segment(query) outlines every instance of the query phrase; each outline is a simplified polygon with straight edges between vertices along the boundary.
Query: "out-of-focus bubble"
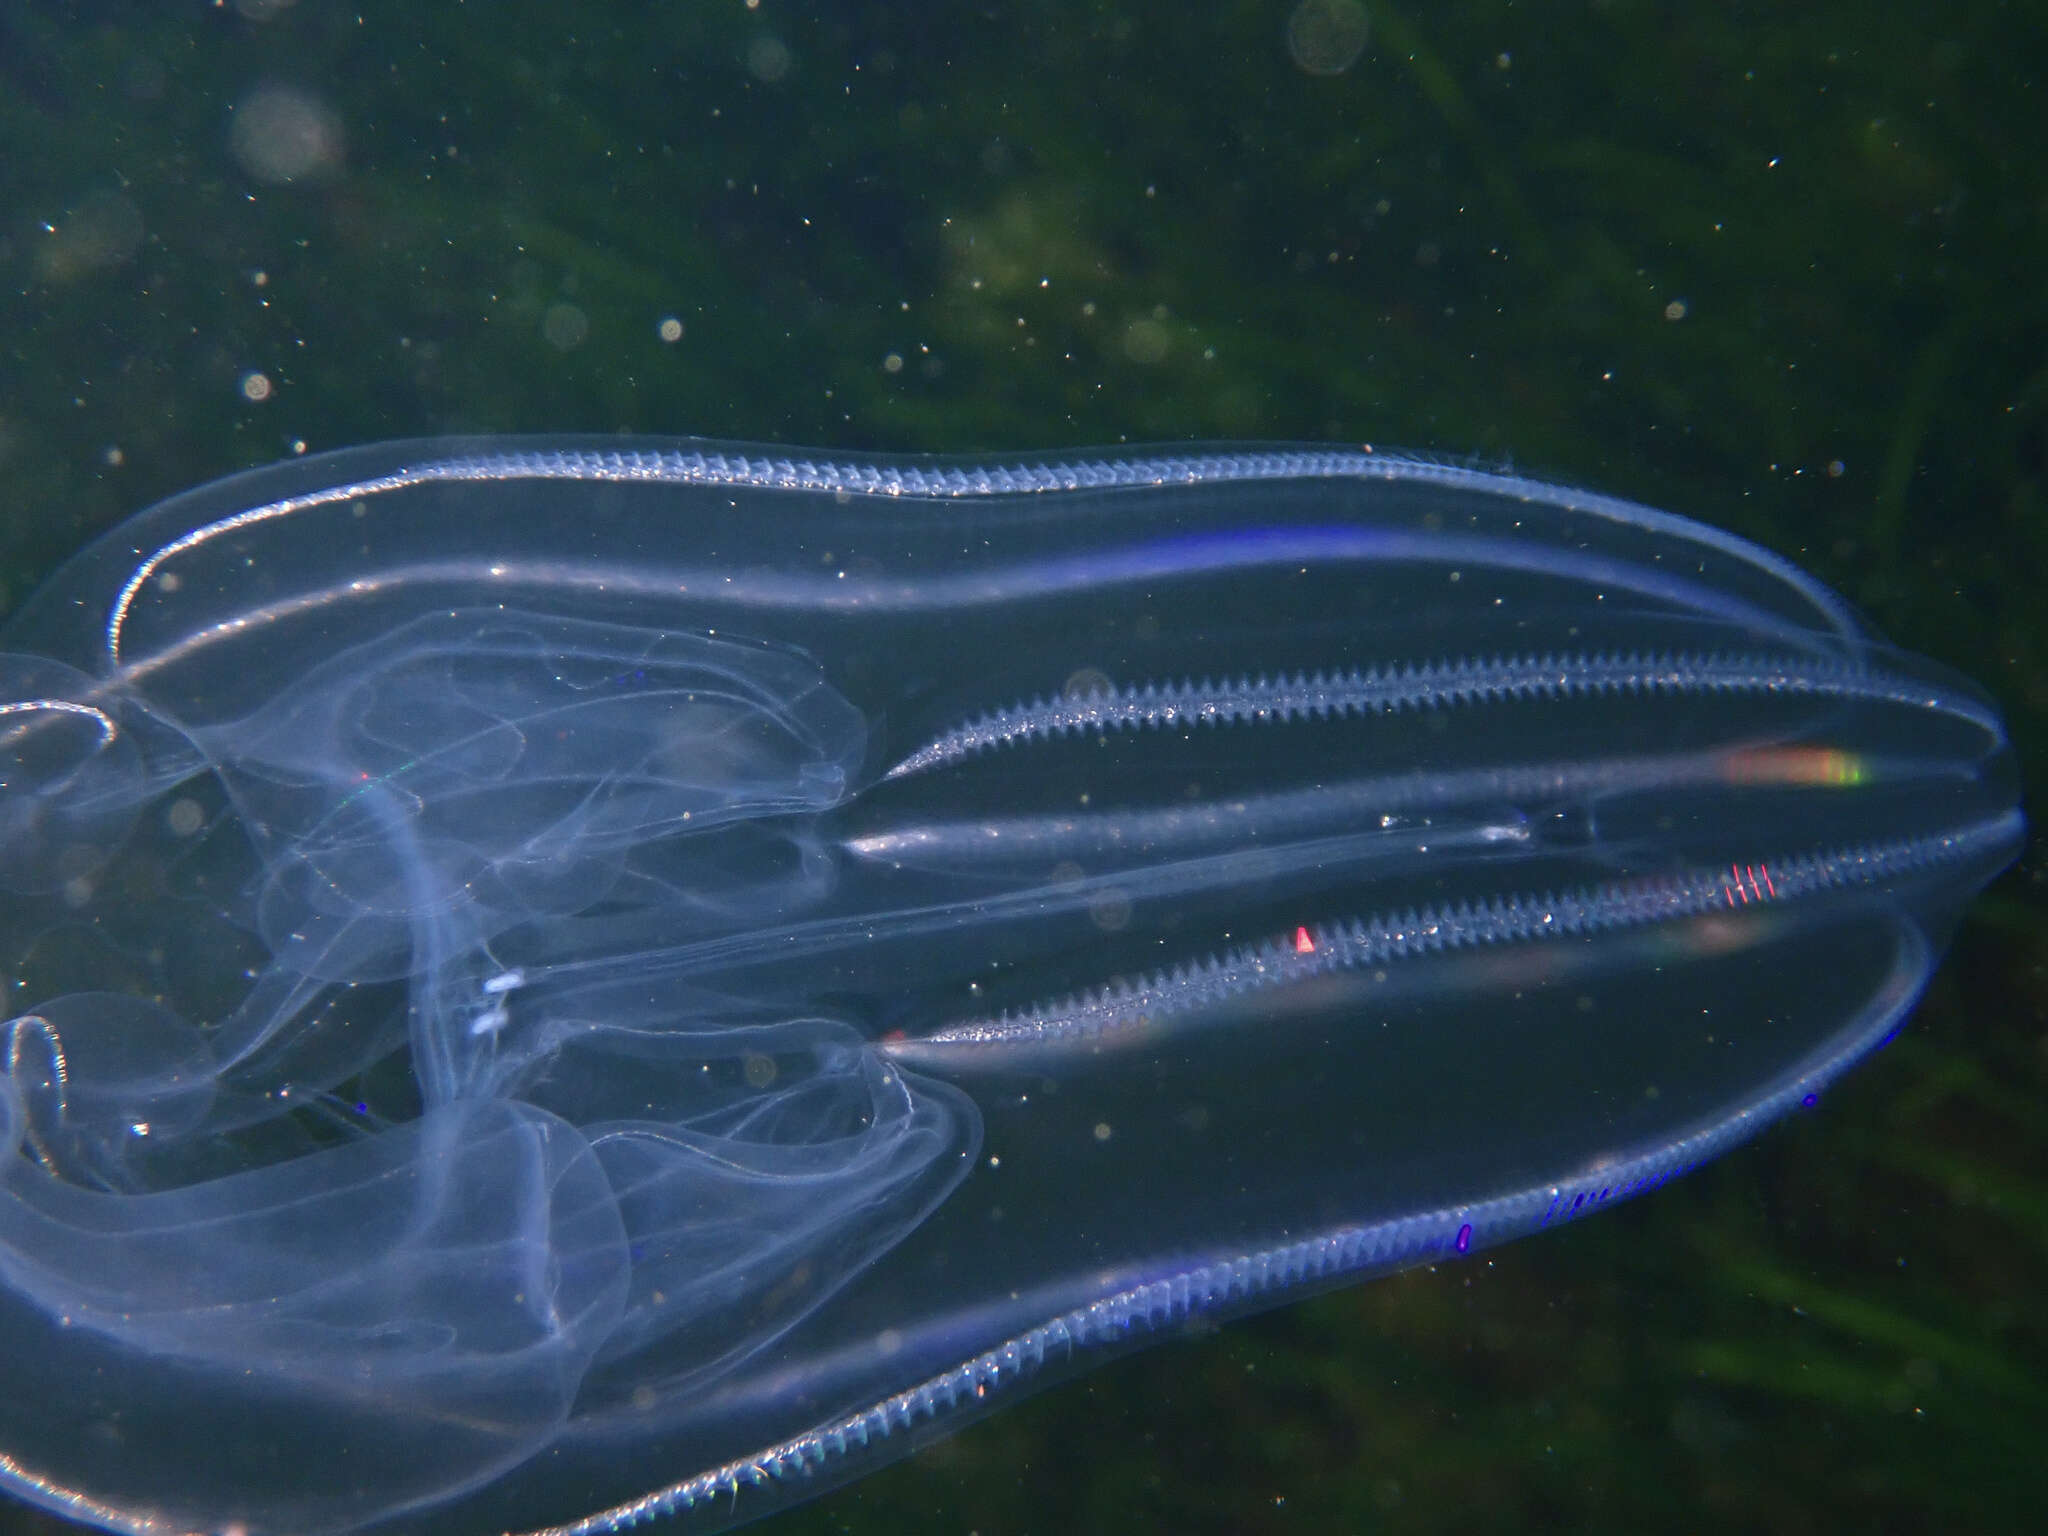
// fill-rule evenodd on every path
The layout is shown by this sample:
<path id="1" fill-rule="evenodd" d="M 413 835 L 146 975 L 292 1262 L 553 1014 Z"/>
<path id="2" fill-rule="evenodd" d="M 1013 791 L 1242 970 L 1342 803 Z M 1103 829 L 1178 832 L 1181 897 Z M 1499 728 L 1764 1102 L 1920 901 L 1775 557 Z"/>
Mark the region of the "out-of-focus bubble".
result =
<path id="1" fill-rule="evenodd" d="M 1161 362 L 1171 349 L 1171 334 L 1163 323 L 1156 318 L 1141 318 L 1131 321 L 1125 328 L 1122 339 L 1123 352 L 1131 361 L 1147 365 Z"/>
<path id="2" fill-rule="evenodd" d="M 48 226 L 48 236 L 35 249 L 37 275 L 47 282 L 67 281 L 121 265 L 131 259 L 141 247 L 145 232 L 142 212 L 124 193 L 109 190 L 88 193 L 67 215 Z"/>
<path id="3" fill-rule="evenodd" d="M 322 101 L 302 88 L 267 84 L 258 88 L 238 106 L 230 132 L 230 150 L 237 162 L 255 180 L 274 185 L 325 178 L 340 170 L 345 140 L 338 115 Z"/>
<path id="4" fill-rule="evenodd" d="M 1109 674 L 1100 668 L 1085 665 L 1071 672 L 1062 685 L 1061 694 L 1066 700 L 1077 702 L 1106 697 L 1114 693 L 1115 685 Z"/>
<path id="5" fill-rule="evenodd" d="M 238 387 L 243 398 L 252 403 L 261 403 L 270 399 L 274 391 L 273 381 L 259 370 L 249 370 L 240 376 Z"/>
<path id="6" fill-rule="evenodd" d="M 668 344 L 679 342 L 685 334 L 684 322 L 676 316 L 669 315 L 661 317 L 656 328 L 656 334 L 661 341 Z"/>
<path id="7" fill-rule="evenodd" d="M 777 38 L 764 34 L 753 39 L 747 47 L 747 68 L 755 78 L 766 83 L 778 81 L 786 76 L 791 66 L 792 58 L 789 48 Z"/>
<path id="8" fill-rule="evenodd" d="M 550 305 L 543 315 L 541 328 L 544 338 L 559 350 L 566 352 L 580 346 L 589 334 L 590 324 L 586 311 L 576 305 L 565 301 Z"/>
<path id="9" fill-rule="evenodd" d="M 1358 59 L 1366 45 L 1370 31 L 1368 14 L 1360 0 L 1302 0 L 1289 17 L 1286 32 L 1288 51 L 1298 67 L 1310 75 L 1334 75 L 1343 73 Z"/>

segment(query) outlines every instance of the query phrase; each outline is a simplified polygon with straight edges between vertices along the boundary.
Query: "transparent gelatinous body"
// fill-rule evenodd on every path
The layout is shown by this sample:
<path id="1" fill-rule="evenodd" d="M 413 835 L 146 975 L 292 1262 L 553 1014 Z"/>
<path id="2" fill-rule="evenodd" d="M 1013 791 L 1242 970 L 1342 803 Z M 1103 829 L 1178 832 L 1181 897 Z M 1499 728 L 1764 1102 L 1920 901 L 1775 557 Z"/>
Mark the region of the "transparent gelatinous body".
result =
<path id="1" fill-rule="evenodd" d="M 707 444 L 399 443 L 265 470 L 176 498 L 106 536 L 10 622 L 0 666 L 0 1473 L 17 1494 L 116 1530 L 599 1529 L 654 1512 L 731 1524 L 859 1471 L 1052 1375 L 1174 1328 L 1528 1233 L 1661 1183 L 1805 1100 L 1900 1025 L 1963 905 L 2017 848 L 2016 775 L 1996 712 L 1968 683 L 1879 642 L 1811 578 L 1733 537 L 1605 497 L 1365 452 L 1240 449 L 1008 463 L 853 462 Z"/>

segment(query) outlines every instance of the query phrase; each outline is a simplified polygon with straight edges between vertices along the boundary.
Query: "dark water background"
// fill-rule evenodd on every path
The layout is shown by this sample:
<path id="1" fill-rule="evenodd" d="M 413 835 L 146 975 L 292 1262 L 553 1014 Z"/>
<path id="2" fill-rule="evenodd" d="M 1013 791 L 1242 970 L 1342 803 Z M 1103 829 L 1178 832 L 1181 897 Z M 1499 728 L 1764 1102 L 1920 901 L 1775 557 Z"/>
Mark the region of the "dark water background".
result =
<path id="1" fill-rule="evenodd" d="M 877 450 L 995 450 L 1199 438 L 1335 439 L 1450 453 L 1637 497 L 1752 536 L 1819 572 L 1895 639 L 1975 675 L 2003 701 L 2037 793 L 2048 765 L 2048 20 L 2041 5 L 1830 0 L 1805 5 L 1371 2 L 1362 52 L 1348 0 L 1271 3 L 391 3 L 0 0 L 0 611 L 84 539 L 168 492 L 271 458 L 391 436 L 460 431 L 685 433 Z M 1113 1365 L 759 1530 L 810 1533 L 2038 1530 L 2048 1405 L 2048 868 L 2039 838 L 1968 923 L 1911 1030 L 1819 1109 L 1656 1197 L 1476 1261 L 1347 1291 Z M 55 1527 L 7 1505 L 0 1532 Z"/>

